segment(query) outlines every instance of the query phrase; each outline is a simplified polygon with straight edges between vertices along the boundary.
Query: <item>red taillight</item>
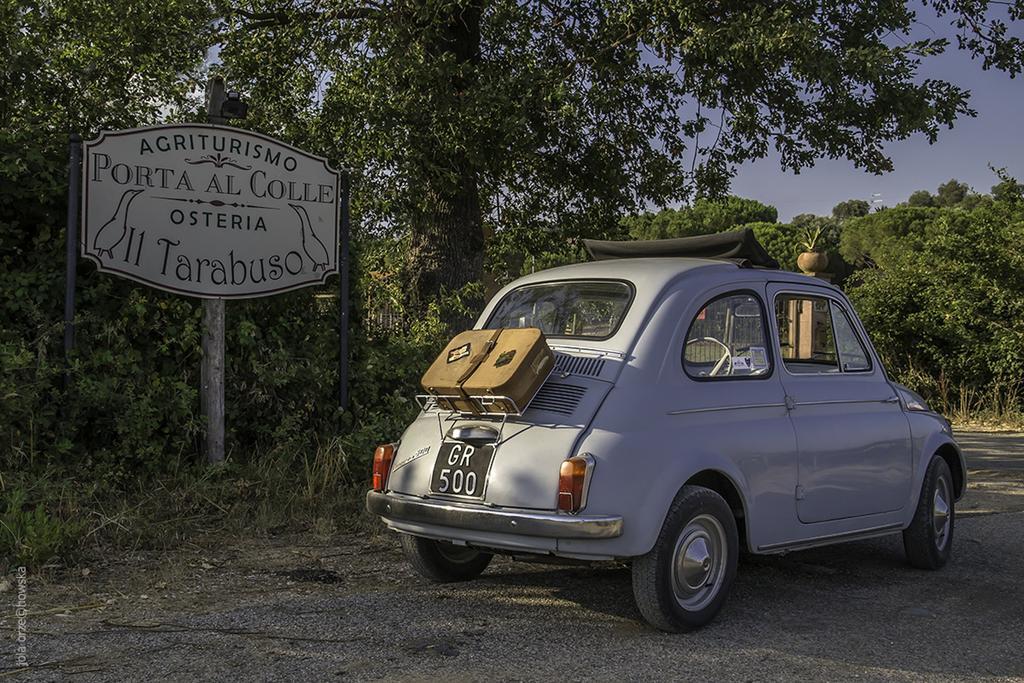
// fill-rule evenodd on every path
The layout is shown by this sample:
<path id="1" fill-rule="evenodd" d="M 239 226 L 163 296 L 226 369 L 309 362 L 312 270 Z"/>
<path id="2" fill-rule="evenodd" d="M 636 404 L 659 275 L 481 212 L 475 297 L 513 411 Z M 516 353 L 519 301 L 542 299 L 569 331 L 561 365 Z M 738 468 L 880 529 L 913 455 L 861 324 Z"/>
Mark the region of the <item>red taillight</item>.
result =
<path id="1" fill-rule="evenodd" d="M 588 476 L 593 467 L 593 457 L 585 454 L 566 459 L 561 465 L 559 476 L 558 510 L 575 513 L 579 511 L 585 504 L 586 489 Z"/>
<path id="2" fill-rule="evenodd" d="M 373 461 L 372 487 L 374 491 L 380 492 L 385 490 L 386 484 L 393 460 L 395 449 L 393 444 L 385 444 L 377 447 L 374 454 Z"/>

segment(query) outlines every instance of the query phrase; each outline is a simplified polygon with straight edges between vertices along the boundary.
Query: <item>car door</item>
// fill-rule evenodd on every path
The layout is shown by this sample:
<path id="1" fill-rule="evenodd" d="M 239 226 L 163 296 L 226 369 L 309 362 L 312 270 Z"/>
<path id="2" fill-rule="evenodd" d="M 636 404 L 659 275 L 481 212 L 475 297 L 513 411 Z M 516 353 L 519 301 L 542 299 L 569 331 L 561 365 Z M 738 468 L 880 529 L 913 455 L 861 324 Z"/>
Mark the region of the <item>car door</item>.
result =
<path id="1" fill-rule="evenodd" d="M 769 286 L 786 403 L 797 438 L 798 457 L 797 514 L 803 524 L 889 512 L 903 508 L 909 496 L 912 462 L 909 425 L 895 392 L 862 336 L 863 332 L 844 298 L 825 288 L 783 284 Z"/>
<path id="2" fill-rule="evenodd" d="M 771 308 L 765 296 L 764 283 L 732 283 L 693 297 L 685 315 L 687 333 L 673 351 L 682 350 L 682 374 L 674 367 L 672 374 L 681 380 L 671 392 L 675 409 L 669 410 L 675 443 L 691 462 L 709 456 L 705 465 L 714 467 L 715 457 L 728 459 L 742 484 L 746 510 L 745 525 L 753 547 L 791 542 L 799 535 L 799 524 L 793 505 L 792 493 L 796 484 L 796 439 L 785 404 L 778 357 L 773 350 Z"/>

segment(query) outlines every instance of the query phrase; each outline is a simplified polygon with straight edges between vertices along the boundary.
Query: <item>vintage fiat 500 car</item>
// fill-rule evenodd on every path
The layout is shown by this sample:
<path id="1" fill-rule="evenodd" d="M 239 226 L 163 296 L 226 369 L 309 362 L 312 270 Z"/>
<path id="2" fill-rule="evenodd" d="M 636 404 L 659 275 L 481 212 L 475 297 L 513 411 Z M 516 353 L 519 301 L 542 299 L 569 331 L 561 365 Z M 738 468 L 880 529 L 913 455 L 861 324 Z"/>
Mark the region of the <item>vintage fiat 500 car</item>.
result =
<path id="1" fill-rule="evenodd" d="M 555 352 L 555 369 L 522 415 L 466 415 L 439 409 L 431 399 L 398 442 L 377 448 L 367 507 L 400 534 L 406 556 L 419 573 L 435 581 L 467 580 L 483 571 L 494 554 L 630 561 L 635 598 L 641 614 L 655 627 L 672 632 L 707 624 L 721 608 L 736 573 L 739 552 L 774 553 L 901 532 L 910 565 L 927 569 L 943 567 L 953 549 L 954 504 L 966 490 L 966 465 L 947 421 L 910 390 L 890 380 L 846 296 L 822 280 L 720 259 L 663 257 L 637 258 L 628 256 L 546 270 L 517 280 L 499 292 L 480 315 L 476 328 L 539 327 Z"/>

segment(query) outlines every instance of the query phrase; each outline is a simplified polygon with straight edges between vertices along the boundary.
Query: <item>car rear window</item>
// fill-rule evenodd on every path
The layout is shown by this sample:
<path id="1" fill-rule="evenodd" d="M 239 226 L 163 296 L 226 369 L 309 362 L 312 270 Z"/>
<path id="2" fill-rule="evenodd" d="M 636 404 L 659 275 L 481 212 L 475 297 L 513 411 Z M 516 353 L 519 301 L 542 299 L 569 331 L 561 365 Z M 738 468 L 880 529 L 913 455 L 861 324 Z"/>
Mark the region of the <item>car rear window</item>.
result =
<path id="1" fill-rule="evenodd" d="M 487 328 L 512 327 L 535 327 L 541 329 L 546 336 L 603 339 L 612 336 L 618 328 L 633 297 L 633 286 L 621 281 L 580 281 L 551 282 L 520 287 L 506 294 L 495 308 L 487 324 Z"/>

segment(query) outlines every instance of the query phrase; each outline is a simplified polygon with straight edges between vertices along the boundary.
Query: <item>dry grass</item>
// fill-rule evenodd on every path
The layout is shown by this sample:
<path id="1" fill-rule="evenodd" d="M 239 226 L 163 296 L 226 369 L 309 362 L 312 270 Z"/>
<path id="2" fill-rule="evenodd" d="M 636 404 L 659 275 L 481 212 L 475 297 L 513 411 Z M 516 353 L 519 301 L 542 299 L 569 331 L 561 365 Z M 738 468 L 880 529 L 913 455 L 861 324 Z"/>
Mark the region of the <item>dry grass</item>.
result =
<path id="1" fill-rule="evenodd" d="M 31 512 L 41 505 L 46 511 L 45 523 L 39 522 L 17 535 L 0 533 L 0 565 L 26 562 L 35 568 L 68 566 L 95 556 L 106 556 L 148 548 L 168 548 L 226 534 L 255 536 L 299 532 L 325 538 L 337 533 L 365 531 L 374 527 L 372 519 L 362 506 L 368 478 L 360 463 L 353 461 L 335 438 L 305 453 L 278 452 L 255 455 L 248 464 L 230 461 L 218 467 L 190 466 L 181 468 L 173 474 L 152 478 L 134 488 L 110 490 L 53 472 L 11 477 L 0 481 L 0 495 L 6 501 L 20 500 L 19 507 Z M 54 547 L 38 551 L 44 540 Z"/>
<path id="2" fill-rule="evenodd" d="M 932 407 L 948 418 L 960 429 L 995 431 L 1024 431 L 1024 397 L 1021 393 L 1023 384 L 1019 378 L 997 379 L 982 388 L 962 383 L 953 383 L 941 372 L 938 376 L 911 366 L 898 380 L 925 396 Z"/>

